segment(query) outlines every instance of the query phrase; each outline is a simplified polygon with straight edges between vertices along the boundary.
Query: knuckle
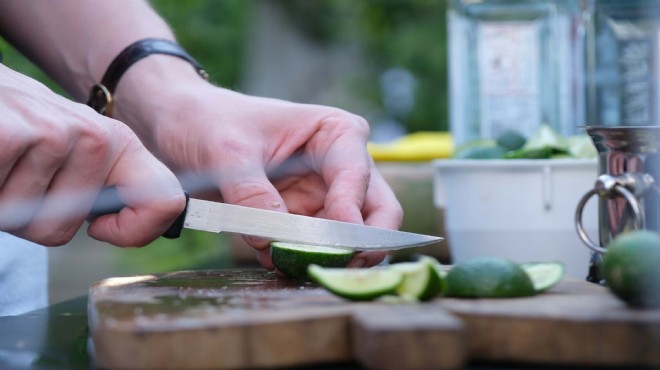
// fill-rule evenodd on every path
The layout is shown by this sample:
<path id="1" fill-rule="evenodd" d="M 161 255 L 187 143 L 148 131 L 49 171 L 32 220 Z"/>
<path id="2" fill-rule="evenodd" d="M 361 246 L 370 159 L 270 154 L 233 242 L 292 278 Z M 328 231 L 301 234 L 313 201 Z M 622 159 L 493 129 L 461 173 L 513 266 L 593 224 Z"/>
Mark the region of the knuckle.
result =
<path id="1" fill-rule="evenodd" d="M 362 117 L 337 108 L 332 108 L 329 115 L 323 118 L 323 124 L 326 124 L 344 132 L 356 133 L 363 137 L 368 137 L 370 133 L 370 127 L 368 121 Z"/>
<path id="2" fill-rule="evenodd" d="M 113 138 L 111 129 L 107 126 L 94 122 L 89 125 L 87 125 L 76 144 L 84 153 L 88 154 L 90 159 L 100 161 L 105 161 L 110 155 L 112 151 L 112 146 Z"/>
<path id="3" fill-rule="evenodd" d="M 254 181 L 243 181 L 233 185 L 230 189 L 227 190 L 226 194 L 223 194 L 223 198 L 232 203 L 250 206 L 256 206 L 263 205 L 265 199 L 270 198 L 271 190 L 269 186 L 260 182 Z"/>
<path id="4" fill-rule="evenodd" d="M 24 137 L 26 147 L 34 146 L 37 151 L 44 154 L 43 159 L 52 162 L 58 162 L 67 156 L 70 149 L 70 145 L 71 141 L 70 134 L 66 128 L 58 125 L 49 125 L 48 130 L 32 131 L 27 133 Z"/>

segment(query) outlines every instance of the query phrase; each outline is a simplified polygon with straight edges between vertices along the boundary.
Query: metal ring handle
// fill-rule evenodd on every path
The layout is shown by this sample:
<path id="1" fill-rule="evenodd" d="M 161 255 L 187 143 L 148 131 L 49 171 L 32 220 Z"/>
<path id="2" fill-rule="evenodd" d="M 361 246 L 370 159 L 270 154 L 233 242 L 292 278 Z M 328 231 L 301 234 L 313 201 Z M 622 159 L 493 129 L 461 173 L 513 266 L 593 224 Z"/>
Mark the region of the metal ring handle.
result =
<path id="1" fill-rule="evenodd" d="M 583 243 L 590 249 L 595 252 L 602 254 L 606 253 L 607 249 L 595 243 L 590 239 L 583 226 L 582 217 L 583 210 L 588 200 L 595 194 L 599 194 L 598 189 L 592 189 L 580 199 L 577 207 L 575 217 L 575 222 L 578 235 Z M 638 199 L 627 189 L 623 185 L 615 185 L 612 190 L 621 195 L 626 199 L 634 213 L 638 230 L 644 228 L 644 214 Z"/>

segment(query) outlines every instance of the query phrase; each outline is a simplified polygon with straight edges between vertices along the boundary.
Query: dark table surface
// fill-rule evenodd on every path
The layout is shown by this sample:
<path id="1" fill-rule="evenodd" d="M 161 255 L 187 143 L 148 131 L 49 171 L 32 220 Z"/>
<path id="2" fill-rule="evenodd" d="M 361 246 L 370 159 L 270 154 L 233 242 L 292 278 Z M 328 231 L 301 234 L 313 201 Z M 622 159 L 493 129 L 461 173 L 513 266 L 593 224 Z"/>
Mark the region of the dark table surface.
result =
<path id="1" fill-rule="evenodd" d="M 95 369 L 89 351 L 89 339 L 87 321 L 87 296 L 77 298 L 21 315 L 0 317 L 0 370 L 20 369 L 76 370 L 83 369 Z M 466 368 L 477 370 L 502 369 L 554 369 L 558 366 L 538 366 L 515 364 L 471 364 Z M 348 363 L 308 367 L 297 369 L 342 370 L 357 370 L 362 369 L 358 364 Z M 622 367 L 619 369 L 630 369 L 630 367 Z"/>

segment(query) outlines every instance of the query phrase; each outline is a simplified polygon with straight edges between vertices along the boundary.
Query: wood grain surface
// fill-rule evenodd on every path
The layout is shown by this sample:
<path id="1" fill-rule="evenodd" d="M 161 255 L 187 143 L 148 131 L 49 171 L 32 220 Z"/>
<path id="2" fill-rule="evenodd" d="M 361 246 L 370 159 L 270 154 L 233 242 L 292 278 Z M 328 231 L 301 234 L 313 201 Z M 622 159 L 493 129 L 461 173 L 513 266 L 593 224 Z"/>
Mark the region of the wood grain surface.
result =
<path id="1" fill-rule="evenodd" d="M 660 310 L 634 310 L 627 307 L 602 287 L 580 281 L 564 281 L 550 291 L 534 297 L 514 299 L 457 299 L 441 298 L 425 303 L 348 302 L 311 283 L 285 279 L 263 270 L 222 270 L 186 272 L 107 279 L 96 283 L 90 288 L 89 321 L 97 367 L 116 369 L 220 369 L 267 368 L 355 361 L 371 369 L 459 369 L 469 360 L 578 365 L 660 365 Z"/>

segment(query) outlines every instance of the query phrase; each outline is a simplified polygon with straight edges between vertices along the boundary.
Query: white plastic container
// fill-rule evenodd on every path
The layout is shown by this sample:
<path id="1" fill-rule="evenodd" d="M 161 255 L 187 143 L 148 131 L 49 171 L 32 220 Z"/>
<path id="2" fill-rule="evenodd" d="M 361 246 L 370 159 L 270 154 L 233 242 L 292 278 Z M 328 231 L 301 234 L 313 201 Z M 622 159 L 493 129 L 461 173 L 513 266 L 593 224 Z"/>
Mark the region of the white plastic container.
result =
<path id="1" fill-rule="evenodd" d="M 550 261 L 560 261 L 564 263 L 568 276 L 583 279 L 587 276 L 590 254 L 577 235 L 574 222 L 576 207 L 582 195 L 592 187 L 598 175 L 597 161 L 589 159 L 511 160 L 464 160 L 450 159 L 434 161 L 434 202 L 437 207 L 445 210 L 445 225 L 452 261 L 456 263 L 479 256 L 500 256 L 519 262 Z M 583 217 L 585 229 L 592 237 L 597 238 L 598 228 L 597 205 L 595 201 L 587 205 Z"/>

